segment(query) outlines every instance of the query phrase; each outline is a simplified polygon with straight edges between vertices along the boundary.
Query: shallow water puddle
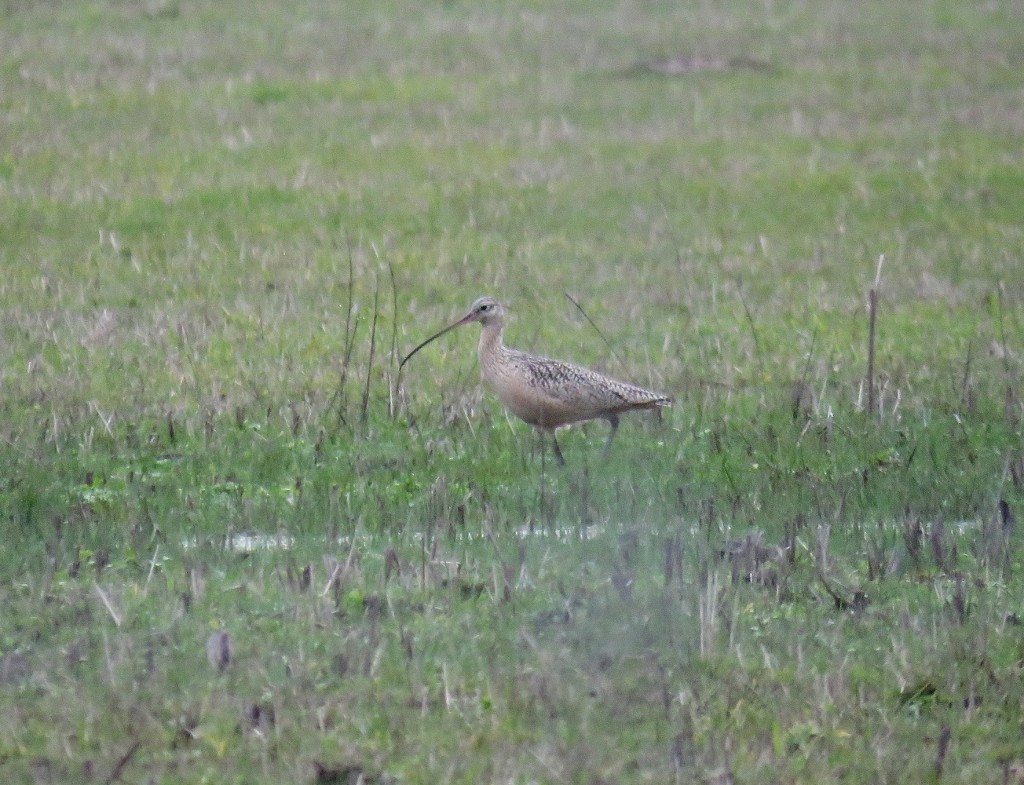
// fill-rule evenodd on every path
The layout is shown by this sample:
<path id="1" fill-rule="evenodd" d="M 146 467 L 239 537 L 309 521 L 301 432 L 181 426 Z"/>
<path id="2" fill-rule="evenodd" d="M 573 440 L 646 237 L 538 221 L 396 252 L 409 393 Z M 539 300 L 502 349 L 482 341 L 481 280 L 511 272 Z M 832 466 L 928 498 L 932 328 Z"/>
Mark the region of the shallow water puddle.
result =
<path id="1" fill-rule="evenodd" d="M 200 538 L 191 538 L 183 542 L 183 548 L 190 550 L 206 545 L 222 546 L 226 550 L 244 553 L 260 551 L 289 550 L 295 546 L 295 536 L 282 532 L 270 534 L 239 532 L 228 535 L 221 541 L 214 537 Z M 574 527 L 557 527 L 552 529 L 535 526 L 522 526 L 510 532 L 518 539 L 547 538 L 562 542 L 595 540 L 605 533 L 605 527 L 597 524 L 588 524 Z M 470 541 L 484 539 L 488 536 L 483 532 L 458 532 L 455 536 L 455 541 L 464 540 Z M 338 540 L 339 545 L 351 545 L 350 538 L 343 537 Z M 417 533 L 417 538 L 423 537 L 422 533 Z"/>

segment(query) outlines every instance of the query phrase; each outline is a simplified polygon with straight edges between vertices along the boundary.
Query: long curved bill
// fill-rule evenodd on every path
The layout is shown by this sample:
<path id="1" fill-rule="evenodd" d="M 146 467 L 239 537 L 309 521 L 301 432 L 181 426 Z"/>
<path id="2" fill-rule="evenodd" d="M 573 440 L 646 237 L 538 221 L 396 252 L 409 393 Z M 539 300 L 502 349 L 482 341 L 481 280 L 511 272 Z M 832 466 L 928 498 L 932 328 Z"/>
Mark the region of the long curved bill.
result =
<path id="1" fill-rule="evenodd" d="M 435 340 L 458 327 L 465 325 L 471 321 L 472 313 L 468 313 L 463 317 L 422 342 L 411 351 L 400 361 L 399 370 L 401 370 L 410 358 L 423 348 Z"/>

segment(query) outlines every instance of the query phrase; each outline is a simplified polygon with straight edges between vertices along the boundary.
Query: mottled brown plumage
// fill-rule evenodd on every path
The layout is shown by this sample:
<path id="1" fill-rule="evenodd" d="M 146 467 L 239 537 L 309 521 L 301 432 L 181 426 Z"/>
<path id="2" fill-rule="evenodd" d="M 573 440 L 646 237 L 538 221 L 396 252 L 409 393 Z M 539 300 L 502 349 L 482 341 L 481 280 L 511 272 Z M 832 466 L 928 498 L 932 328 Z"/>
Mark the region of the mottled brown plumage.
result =
<path id="1" fill-rule="evenodd" d="M 628 411 L 653 408 L 671 404 L 670 397 L 623 382 L 574 364 L 529 354 L 505 347 L 502 338 L 505 309 L 496 299 L 485 296 L 476 300 L 466 315 L 417 346 L 400 362 L 403 366 L 417 351 L 454 328 L 476 321 L 482 324 L 478 353 L 483 376 L 509 411 L 532 426 L 551 433 L 556 457 L 564 465 L 564 459 L 554 435 L 557 428 L 586 420 L 604 418 L 612 426 L 603 450 L 606 457 L 618 426 L 618 415 Z"/>

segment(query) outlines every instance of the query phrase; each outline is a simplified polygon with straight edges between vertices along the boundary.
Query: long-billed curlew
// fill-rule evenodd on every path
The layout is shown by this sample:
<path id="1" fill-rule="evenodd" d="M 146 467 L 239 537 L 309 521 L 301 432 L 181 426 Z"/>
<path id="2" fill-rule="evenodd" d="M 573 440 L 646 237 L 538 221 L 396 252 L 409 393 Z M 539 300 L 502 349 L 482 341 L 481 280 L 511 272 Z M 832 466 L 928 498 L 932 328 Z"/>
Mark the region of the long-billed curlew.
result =
<path id="1" fill-rule="evenodd" d="M 551 433 L 556 457 L 560 465 L 565 463 L 555 435 L 555 429 L 574 423 L 599 418 L 607 419 L 611 428 L 602 452 L 607 456 L 618 426 L 620 413 L 640 409 L 649 409 L 671 404 L 668 396 L 617 380 L 577 365 L 530 354 L 505 347 L 502 338 L 505 310 L 501 303 L 487 295 L 475 301 L 466 315 L 418 345 L 401 361 L 400 368 L 423 347 L 455 328 L 474 322 L 482 324 L 478 353 L 483 378 L 490 384 L 505 407 L 522 420 L 538 429 Z"/>

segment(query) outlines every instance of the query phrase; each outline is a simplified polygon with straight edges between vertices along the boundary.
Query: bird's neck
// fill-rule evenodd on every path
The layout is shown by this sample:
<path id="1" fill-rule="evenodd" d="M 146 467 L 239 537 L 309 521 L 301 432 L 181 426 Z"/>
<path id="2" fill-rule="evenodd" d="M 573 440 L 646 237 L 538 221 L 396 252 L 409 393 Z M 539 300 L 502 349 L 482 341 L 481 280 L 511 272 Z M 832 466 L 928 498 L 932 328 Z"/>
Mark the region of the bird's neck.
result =
<path id="1" fill-rule="evenodd" d="M 503 339 L 502 334 L 503 330 L 503 326 L 499 321 L 483 325 L 478 346 L 478 355 L 482 365 L 487 365 L 489 360 L 498 356 L 504 351 Z"/>

